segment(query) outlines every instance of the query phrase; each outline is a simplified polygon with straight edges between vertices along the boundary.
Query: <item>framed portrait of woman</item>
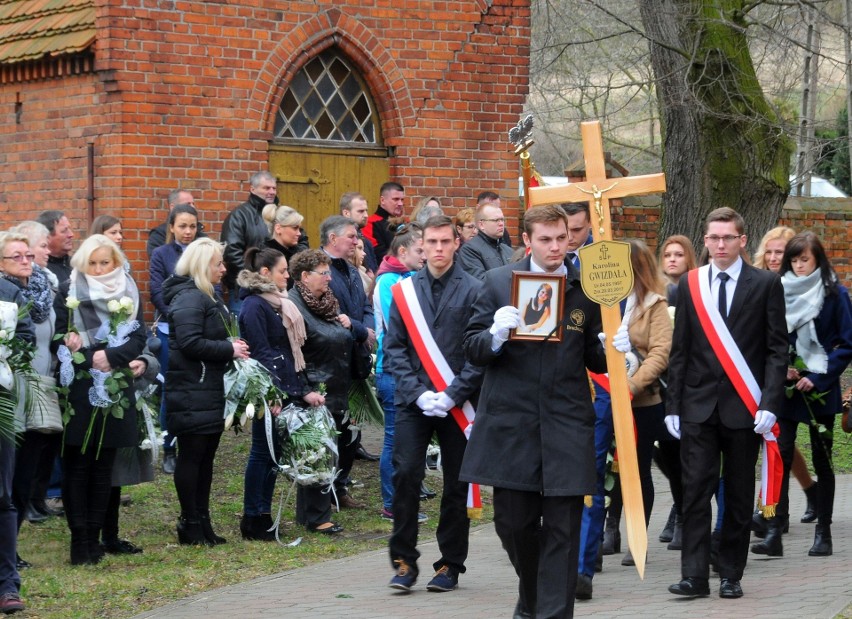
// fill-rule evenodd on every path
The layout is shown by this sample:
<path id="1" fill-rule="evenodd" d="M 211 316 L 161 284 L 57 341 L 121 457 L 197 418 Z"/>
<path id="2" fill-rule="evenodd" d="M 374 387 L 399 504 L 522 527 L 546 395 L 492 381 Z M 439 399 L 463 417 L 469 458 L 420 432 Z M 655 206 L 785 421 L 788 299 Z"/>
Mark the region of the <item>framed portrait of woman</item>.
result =
<path id="1" fill-rule="evenodd" d="M 560 342 L 562 337 L 562 322 L 564 306 L 564 296 L 565 276 L 560 274 L 513 271 L 511 298 L 513 305 L 519 309 L 522 325 L 510 332 L 510 340 L 534 340 Z"/>

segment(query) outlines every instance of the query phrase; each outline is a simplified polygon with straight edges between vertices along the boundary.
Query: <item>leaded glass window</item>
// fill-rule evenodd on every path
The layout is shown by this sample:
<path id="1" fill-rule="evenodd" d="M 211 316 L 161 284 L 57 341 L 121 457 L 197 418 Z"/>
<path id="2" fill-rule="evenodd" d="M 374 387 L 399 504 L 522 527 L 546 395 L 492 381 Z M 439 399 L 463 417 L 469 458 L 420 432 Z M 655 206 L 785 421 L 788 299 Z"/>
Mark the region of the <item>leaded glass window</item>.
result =
<path id="1" fill-rule="evenodd" d="M 375 122 L 375 107 L 362 78 L 346 59 L 333 49 L 329 49 L 314 58 L 296 74 L 284 95 L 277 114 L 274 132 L 275 139 L 286 138 L 373 144 L 377 142 Z"/>

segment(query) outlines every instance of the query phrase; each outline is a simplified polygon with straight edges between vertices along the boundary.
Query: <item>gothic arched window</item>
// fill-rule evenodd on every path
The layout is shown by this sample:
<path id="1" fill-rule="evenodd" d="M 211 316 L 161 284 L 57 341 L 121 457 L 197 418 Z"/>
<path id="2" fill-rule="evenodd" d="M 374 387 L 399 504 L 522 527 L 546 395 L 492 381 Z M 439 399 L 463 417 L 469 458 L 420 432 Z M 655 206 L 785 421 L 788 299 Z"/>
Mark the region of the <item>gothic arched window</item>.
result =
<path id="1" fill-rule="evenodd" d="M 312 59 L 296 74 L 285 93 L 277 113 L 274 134 L 275 139 L 318 140 L 351 143 L 378 144 L 375 106 L 364 81 L 355 69 L 340 52 L 331 47 Z"/>

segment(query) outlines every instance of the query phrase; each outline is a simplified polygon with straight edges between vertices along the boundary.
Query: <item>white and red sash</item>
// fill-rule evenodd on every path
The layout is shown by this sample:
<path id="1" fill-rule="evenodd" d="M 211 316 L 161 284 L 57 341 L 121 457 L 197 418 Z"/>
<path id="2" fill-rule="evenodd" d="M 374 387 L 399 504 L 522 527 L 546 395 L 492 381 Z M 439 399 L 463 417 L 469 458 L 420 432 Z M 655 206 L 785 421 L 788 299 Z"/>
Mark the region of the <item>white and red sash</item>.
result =
<path id="1" fill-rule="evenodd" d="M 761 390 L 753 374 L 726 325 L 712 296 L 710 285 L 710 266 L 706 265 L 688 273 L 688 286 L 699 322 L 725 372 L 750 414 L 754 417 L 758 409 L 761 398 Z M 778 445 L 776 440 L 780 430 L 777 422 L 770 431 L 763 435 L 763 451 L 760 494 L 761 508 L 765 517 L 775 516 L 775 507 L 779 500 L 783 468 Z"/>
<path id="2" fill-rule="evenodd" d="M 428 376 L 437 390 L 444 391 L 455 377 L 433 337 L 422 311 L 414 286 L 413 278 L 407 278 L 393 285 L 391 289 L 393 299 L 407 328 L 409 337 Z M 460 406 L 454 406 L 450 413 L 468 440 L 476 412 L 470 402 L 466 401 Z M 481 518 L 482 508 L 479 484 L 469 484 L 467 507 L 469 518 Z"/>

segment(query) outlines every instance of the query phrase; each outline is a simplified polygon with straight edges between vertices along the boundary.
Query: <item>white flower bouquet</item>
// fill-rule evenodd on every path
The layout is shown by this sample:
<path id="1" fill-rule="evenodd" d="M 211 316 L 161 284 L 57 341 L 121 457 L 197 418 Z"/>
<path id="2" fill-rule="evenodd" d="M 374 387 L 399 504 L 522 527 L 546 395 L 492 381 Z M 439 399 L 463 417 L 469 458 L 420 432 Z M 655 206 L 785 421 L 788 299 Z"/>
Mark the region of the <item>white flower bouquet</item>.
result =
<path id="1" fill-rule="evenodd" d="M 280 447 L 279 470 L 297 484 L 305 486 L 328 485 L 333 482 L 337 474 L 336 466 L 338 461 L 337 434 L 333 418 L 325 406 L 304 408 L 291 404 L 282 410 L 274 419 L 274 430 Z"/>

